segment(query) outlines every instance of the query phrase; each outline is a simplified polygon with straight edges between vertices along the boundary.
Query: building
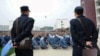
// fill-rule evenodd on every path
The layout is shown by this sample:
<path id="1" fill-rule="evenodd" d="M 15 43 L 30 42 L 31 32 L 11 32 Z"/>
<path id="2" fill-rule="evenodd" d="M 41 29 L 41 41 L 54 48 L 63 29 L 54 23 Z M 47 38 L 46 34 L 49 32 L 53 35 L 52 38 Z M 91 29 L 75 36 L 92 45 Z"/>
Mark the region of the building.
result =
<path id="1" fill-rule="evenodd" d="M 96 24 L 96 18 L 95 5 L 95 1 L 93 0 L 81 0 L 81 6 L 84 7 L 84 11 L 85 9 L 84 13 L 86 17 L 87 17 L 95 23 L 96 26 L 97 22 Z"/>
<path id="2" fill-rule="evenodd" d="M 15 21 L 11 20 L 9 22 L 9 29 L 10 31 L 13 25 L 13 22 Z M 40 28 L 41 27 L 36 26 L 34 26 L 33 30 L 38 30 L 39 32 Z"/>
<path id="3" fill-rule="evenodd" d="M 13 25 L 13 22 L 15 21 L 10 20 L 9 23 L 9 29 L 10 31 Z"/>
<path id="4" fill-rule="evenodd" d="M 36 26 L 34 26 L 33 30 L 38 31 L 40 31 L 40 27 Z"/>
<path id="5" fill-rule="evenodd" d="M 67 19 L 58 19 L 56 20 L 55 29 L 68 28 L 69 26 L 69 20 Z"/>
<path id="6" fill-rule="evenodd" d="M 100 30 L 100 0 L 95 0 L 95 4 L 96 12 L 97 24 L 97 26 Z"/>
<path id="7" fill-rule="evenodd" d="M 9 25 L 0 25 L 0 32 L 4 32 L 9 31 Z"/>
<path id="8" fill-rule="evenodd" d="M 47 26 L 46 26 L 42 28 L 41 27 L 40 31 L 53 31 L 53 27 Z"/>
<path id="9" fill-rule="evenodd" d="M 100 0 L 95 0 L 95 4 L 96 14 L 97 23 L 97 27 L 99 30 L 99 38 L 100 36 Z M 98 39 L 100 40 L 100 38 Z M 100 41 L 99 42 L 100 45 Z M 100 47 L 100 46 L 99 45 L 99 47 Z"/>

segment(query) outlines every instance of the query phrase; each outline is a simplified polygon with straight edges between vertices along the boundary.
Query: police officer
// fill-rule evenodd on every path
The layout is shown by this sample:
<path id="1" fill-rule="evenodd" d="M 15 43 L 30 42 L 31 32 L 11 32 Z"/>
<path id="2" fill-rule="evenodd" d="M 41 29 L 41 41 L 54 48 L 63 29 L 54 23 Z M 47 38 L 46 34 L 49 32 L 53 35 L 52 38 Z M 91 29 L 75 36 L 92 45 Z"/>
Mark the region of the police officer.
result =
<path id="1" fill-rule="evenodd" d="M 73 41 L 73 56 L 82 56 L 82 49 L 84 48 L 89 49 L 91 47 L 97 47 L 97 45 L 98 33 L 96 28 L 93 22 L 83 15 L 84 10 L 83 7 L 79 6 L 77 8 L 76 6 L 74 13 L 75 11 L 74 15 L 75 14 L 76 19 L 72 19 L 70 22 L 70 27 L 71 25 L 70 29 L 71 27 L 71 33 Z M 80 19 L 84 25 L 85 31 L 84 30 L 82 26 L 82 25 L 78 19 Z M 86 33 L 88 36 L 89 37 L 86 37 Z"/>
<path id="2" fill-rule="evenodd" d="M 15 52 L 16 56 L 33 56 L 33 49 L 32 51 L 31 47 L 28 49 L 19 49 L 18 47 L 18 43 L 22 41 L 24 38 L 29 37 L 33 37 L 32 33 L 31 33 L 34 23 L 34 19 L 29 17 L 29 13 L 30 11 L 28 7 L 29 6 L 22 6 L 21 8 L 20 6 L 21 12 L 21 16 L 16 19 L 13 24 L 13 26 L 11 30 L 11 34 L 12 38 L 13 46 L 15 48 Z M 16 28 L 17 23 L 16 22 L 18 19 L 18 31 L 20 32 L 16 33 L 16 30 L 17 26 Z"/>

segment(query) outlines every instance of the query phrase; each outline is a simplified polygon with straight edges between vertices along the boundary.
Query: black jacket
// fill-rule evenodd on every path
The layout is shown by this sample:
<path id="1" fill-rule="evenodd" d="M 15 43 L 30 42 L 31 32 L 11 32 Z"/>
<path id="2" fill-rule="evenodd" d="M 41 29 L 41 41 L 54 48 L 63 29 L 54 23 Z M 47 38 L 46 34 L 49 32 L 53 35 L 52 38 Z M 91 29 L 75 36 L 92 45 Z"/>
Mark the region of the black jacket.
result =
<path id="1" fill-rule="evenodd" d="M 74 46 L 83 46 L 81 47 L 85 46 L 87 40 L 88 41 L 92 41 L 94 45 L 96 45 L 98 36 L 98 33 L 96 28 L 93 22 L 84 16 L 80 16 L 76 18 L 82 19 L 80 20 L 84 23 L 86 30 L 86 34 L 90 37 L 88 38 L 87 39 L 84 33 L 83 29 L 80 22 L 76 19 L 72 19 L 70 22 L 70 29 L 72 37 L 74 44 Z"/>
<path id="2" fill-rule="evenodd" d="M 31 32 L 34 24 L 34 19 L 31 18 L 24 14 L 23 14 L 15 20 L 13 24 L 13 26 L 11 30 L 12 41 L 16 42 L 20 42 L 22 40 L 26 37 L 32 37 L 33 36 Z M 16 33 L 16 22 L 18 18 L 18 31 L 20 32 Z"/>

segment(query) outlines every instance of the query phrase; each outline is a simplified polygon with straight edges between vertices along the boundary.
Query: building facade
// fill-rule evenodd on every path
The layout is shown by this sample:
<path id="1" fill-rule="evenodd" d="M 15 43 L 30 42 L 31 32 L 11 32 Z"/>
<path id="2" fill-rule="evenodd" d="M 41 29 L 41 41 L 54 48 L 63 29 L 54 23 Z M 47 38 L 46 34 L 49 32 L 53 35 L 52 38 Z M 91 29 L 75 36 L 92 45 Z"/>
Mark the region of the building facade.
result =
<path id="1" fill-rule="evenodd" d="M 95 1 L 93 0 L 81 0 L 81 5 L 84 9 L 85 11 L 84 10 L 84 15 L 94 22 L 95 24 L 96 25 L 97 25 L 96 21 L 96 17 L 95 6 Z"/>
<path id="2" fill-rule="evenodd" d="M 9 31 L 9 25 L 0 25 L 0 31 L 2 32 Z"/>
<path id="3" fill-rule="evenodd" d="M 15 21 L 11 20 L 9 22 L 9 30 L 11 30 L 13 25 L 13 22 Z"/>
<path id="4" fill-rule="evenodd" d="M 38 31 L 40 31 L 41 28 L 39 26 L 35 26 L 34 25 L 33 30 Z"/>
<path id="5" fill-rule="evenodd" d="M 56 20 L 55 29 L 68 28 L 69 26 L 69 20 L 67 19 L 58 19 Z"/>
<path id="6" fill-rule="evenodd" d="M 97 27 L 99 30 L 99 36 L 100 38 L 100 0 L 95 0 L 95 4 L 96 14 L 97 23 Z M 100 49 L 100 39 L 99 37 L 98 39 L 98 45 Z"/>
<path id="7" fill-rule="evenodd" d="M 47 26 L 44 27 L 39 30 L 42 31 L 47 31 L 45 32 L 53 31 L 53 27 Z"/>
<path id="8" fill-rule="evenodd" d="M 97 26 L 100 30 L 100 0 L 95 0 L 95 3 L 96 13 L 97 25 Z"/>

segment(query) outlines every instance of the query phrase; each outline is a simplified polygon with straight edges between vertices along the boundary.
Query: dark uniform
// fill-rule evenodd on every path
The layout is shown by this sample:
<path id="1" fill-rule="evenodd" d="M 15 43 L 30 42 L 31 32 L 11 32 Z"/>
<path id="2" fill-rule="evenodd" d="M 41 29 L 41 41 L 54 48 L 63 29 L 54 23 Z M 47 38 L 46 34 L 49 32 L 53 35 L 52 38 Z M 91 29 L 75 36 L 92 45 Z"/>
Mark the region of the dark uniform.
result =
<path id="1" fill-rule="evenodd" d="M 33 27 L 34 21 L 35 20 L 31 18 L 24 14 L 22 14 L 18 19 L 18 26 L 19 30 L 18 28 L 19 34 L 16 33 L 16 22 L 17 18 L 15 21 L 13 25 L 13 27 L 11 31 L 12 41 L 15 41 L 16 43 L 21 41 L 22 40 L 26 37 L 33 37 L 33 35 L 31 33 Z M 16 48 L 15 51 L 16 56 L 33 56 L 33 50 L 31 49 L 20 49 Z"/>
<path id="2" fill-rule="evenodd" d="M 94 47 L 98 46 L 97 45 L 98 32 L 97 31 L 95 26 L 93 22 L 84 16 L 78 16 L 77 18 L 81 19 L 85 26 L 86 30 L 86 34 L 89 35 L 90 38 L 86 38 L 82 27 L 80 22 L 76 19 L 72 19 L 70 22 L 70 27 L 71 25 L 70 29 L 71 27 L 70 31 L 71 29 L 71 33 L 73 41 L 73 56 L 82 56 L 82 50 L 86 45 L 86 41 L 92 41 Z"/>

